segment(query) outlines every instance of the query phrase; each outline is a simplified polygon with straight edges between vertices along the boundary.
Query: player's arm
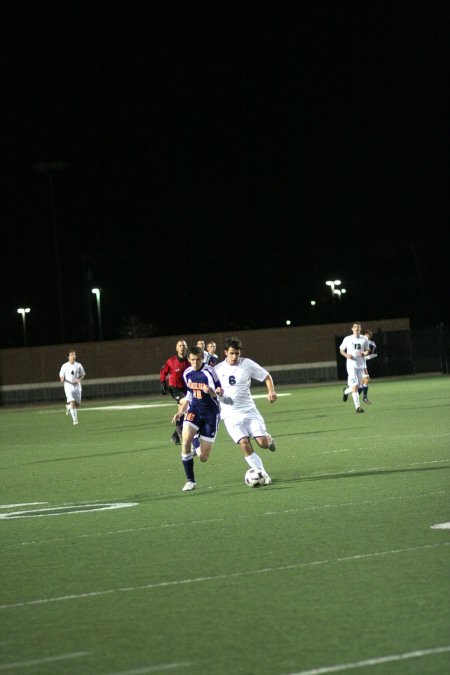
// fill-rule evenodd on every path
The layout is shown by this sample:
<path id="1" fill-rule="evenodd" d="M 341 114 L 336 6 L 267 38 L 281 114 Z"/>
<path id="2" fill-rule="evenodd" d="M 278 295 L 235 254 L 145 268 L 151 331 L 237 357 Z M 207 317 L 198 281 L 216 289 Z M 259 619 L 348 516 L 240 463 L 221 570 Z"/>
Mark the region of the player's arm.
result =
<path id="1" fill-rule="evenodd" d="M 345 358 L 351 360 L 353 359 L 352 355 L 347 352 L 346 349 L 340 349 L 340 354 Z"/>
<path id="2" fill-rule="evenodd" d="M 169 374 L 170 370 L 170 366 L 169 361 L 166 361 L 166 362 L 160 371 L 160 381 L 161 393 L 162 395 L 166 395 L 169 393 L 169 389 L 167 381 L 167 375 Z"/>
<path id="3" fill-rule="evenodd" d="M 85 375 L 84 369 L 80 374 L 78 378 L 76 378 L 76 381 L 79 385 L 83 379 L 84 379 Z"/>
<path id="4" fill-rule="evenodd" d="M 277 395 L 275 390 L 272 376 L 268 373 L 264 380 L 268 392 L 267 397 L 271 404 L 277 400 Z"/>

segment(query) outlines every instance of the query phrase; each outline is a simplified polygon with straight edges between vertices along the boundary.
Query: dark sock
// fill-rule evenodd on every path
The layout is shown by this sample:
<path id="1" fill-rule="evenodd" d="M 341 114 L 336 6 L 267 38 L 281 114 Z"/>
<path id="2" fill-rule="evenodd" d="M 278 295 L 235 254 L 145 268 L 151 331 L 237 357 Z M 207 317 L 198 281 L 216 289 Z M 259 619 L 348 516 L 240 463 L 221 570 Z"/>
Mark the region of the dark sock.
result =
<path id="1" fill-rule="evenodd" d="M 190 481 L 195 482 L 194 473 L 194 461 L 192 455 L 191 456 L 190 454 L 189 459 L 183 459 L 182 461 L 187 480 Z"/>

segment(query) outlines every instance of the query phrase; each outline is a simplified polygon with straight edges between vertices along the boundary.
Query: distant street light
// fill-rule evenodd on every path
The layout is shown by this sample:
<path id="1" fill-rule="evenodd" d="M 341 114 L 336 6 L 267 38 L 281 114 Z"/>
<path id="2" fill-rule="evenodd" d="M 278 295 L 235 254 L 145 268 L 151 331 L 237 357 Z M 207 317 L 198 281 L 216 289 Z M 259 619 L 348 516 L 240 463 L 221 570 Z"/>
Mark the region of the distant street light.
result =
<path id="1" fill-rule="evenodd" d="M 102 331 L 101 307 L 101 293 L 99 288 L 94 288 L 91 292 L 96 295 L 97 309 L 98 316 L 99 332 L 99 340 L 101 341 L 103 340 Z"/>
<path id="2" fill-rule="evenodd" d="M 291 325 L 291 321 L 290 320 L 286 320 L 286 326 L 290 326 Z"/>
<path id="3" fill-rule="evenodd" d="M 17 313 L 21 314 L 22 316 L 23 331 L 24 337 L 24 345 L 27 346 L 26 322 L 26 314 L 27 314 L 31 311 L 29 307 L 25 308 L 21 308 L 17 309 Z"/>

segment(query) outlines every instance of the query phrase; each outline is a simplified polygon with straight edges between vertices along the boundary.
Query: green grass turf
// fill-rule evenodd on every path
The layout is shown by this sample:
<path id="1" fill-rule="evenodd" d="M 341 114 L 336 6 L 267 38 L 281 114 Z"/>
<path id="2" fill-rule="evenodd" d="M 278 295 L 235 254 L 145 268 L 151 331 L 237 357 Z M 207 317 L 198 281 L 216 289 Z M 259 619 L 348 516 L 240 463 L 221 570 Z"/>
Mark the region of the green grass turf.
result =
<path id="1" fill-rule="evenodd" d="M 196 466 L 197 491 L 185 494 L 180 491 L 185 481 L 178 448 L 170 443 L 173 403 L 162 397 L 146 401 L 122 401 L 123 405 L 157 403 L 162 407 L 117 410 L 84 401 L 76 428 L 64 414 L 64 406 L 0 411 L 2 491 L 0 514 L 1 559 L 0 638 L 0 672 L 93 675 L 173 672 L 182 675 L 284 675 L 288 673 L 367 672 L 383 675 L 449 673 L 450 651 L 435 651 L 450 646 L 450 608 L 448 586 L 450 531 L 429 526 L 450 521 L 450 379 L 445 377 L 372 382 L 366 415 L 355 415 L 351 396 L 346 404 L 341 401 L 342 385 L 279 389 L 284 394 L 274 406 L 262 399 L 256 400 L 278 445 L 277 452 L 259 451 L 275 483 L 253 490 L 242 483 L 247 464 L 222 427 L 208 463 Z M 136 503 L 130 508 L 92 511 L 86 504 Z M 14 518 L 3 516 L 32 509 L 36 517 Z M 380 659 L 420 652 L 420 656 L 398 660 Z M 344 670 L 332 669 L 343 664 L 361 664 Z"/>

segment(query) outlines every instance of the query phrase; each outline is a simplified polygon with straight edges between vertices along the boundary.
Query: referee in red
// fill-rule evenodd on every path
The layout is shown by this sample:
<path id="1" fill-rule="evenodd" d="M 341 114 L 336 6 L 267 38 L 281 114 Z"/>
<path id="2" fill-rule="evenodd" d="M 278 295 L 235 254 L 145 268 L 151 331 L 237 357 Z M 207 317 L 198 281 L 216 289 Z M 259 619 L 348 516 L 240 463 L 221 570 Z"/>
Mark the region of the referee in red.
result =
<path id="1" fill-rule="evenodd" d="M 188 346 L 185 340 L 179 339 L 176 344 L 176 355 L 168 358 L 160 371 L 161 394 L 165 395 L 170 394 L 177 403 L 179 412 L 181 408 L 180 400 L 185 397 L 187 389 L 183 376 L 184 371 L 191 365 L 187 358 Z M 176 430 L 172 435 L 171 439 L 173 443 L 177 445 L 181 444 L 181 440 L 183 417 L 176 422 Z"/>

